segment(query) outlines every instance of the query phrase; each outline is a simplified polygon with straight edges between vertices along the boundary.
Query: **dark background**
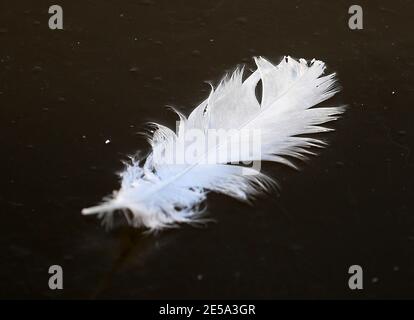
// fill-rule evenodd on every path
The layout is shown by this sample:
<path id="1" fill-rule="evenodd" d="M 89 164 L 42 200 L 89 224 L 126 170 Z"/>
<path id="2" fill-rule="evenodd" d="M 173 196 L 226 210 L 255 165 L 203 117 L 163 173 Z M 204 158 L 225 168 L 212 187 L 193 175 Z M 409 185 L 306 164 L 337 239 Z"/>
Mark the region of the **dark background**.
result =
<path id="1" fill-rule="evenodd" d="M 412 1 L 356 1 L 364 10 L 364 30 L 353 31 L 348 28 L 348 9 L 355 1 L 154 1 L 149 0 L 99 1 L 4 1 L 0 2 L 0 144 L 1 149 L 0 214 L 0 298 L 384 298 L 414 298 L 414 269 L 413 140 L 414 88 L 413 84 L 414 8 Z M 218 221 L 203 228 L 185 227 L 150 237 L 139 231 L 124 226 L 106 233 L 95 217 L 82 217 L 79 210 L 96 203 L 119 186 L 116 173 L 122 169 L 121 161 L 137 150 L 149 150 L 146 142 L 140 134 L 146 121 L 156 121 L 174 127 L 175 116 L 163 107 L 171 104 L 188 114 L 209 92 L 208 80 L 216 82 L 227 72 L 242 62 L 253 68 L 252 56 L 261 55 L 276 63 L 286 54 L 299 58 L 317 58 L 326 62 L 330 71 L 337 71 L 343 90 L 335 101 L 350 105 L 343 118 L 332 125 L 337 131 L 324 136 L 331 145 L 297 171 L 271 164 L 264 165 L 264 171 L 278 178 L 282 186 L 281 192 L 263 197 L 251 207 L 230 198 L 212 194 L 208 200 L 210 216 Z M 362 265 L 364 272 L 364 290 L 352 292 L 348 287 L 348 267 L 354 264 Z M 64 272 L 64 291 L 53 291 L 48 288 L 48 267 L 53 264 L 62 265 Z M 64 13 L 64 31 L 50 30 L 48 8 L 53 4 L 62 5 Z"/>

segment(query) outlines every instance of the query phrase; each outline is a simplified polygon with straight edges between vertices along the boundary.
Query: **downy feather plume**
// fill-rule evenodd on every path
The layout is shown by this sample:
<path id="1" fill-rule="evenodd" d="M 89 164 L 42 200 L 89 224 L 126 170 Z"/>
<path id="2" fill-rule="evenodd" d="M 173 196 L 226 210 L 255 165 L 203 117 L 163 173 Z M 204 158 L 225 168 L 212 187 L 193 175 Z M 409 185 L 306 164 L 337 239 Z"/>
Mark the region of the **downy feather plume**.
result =
<path id="1" fill-rule="evenodd" d="M 121 175 L 121 188 L 101 204 L 81 210 L 84 215 L 97 214 L 107 223 L 111 223 L 114 211 L 121 210 L 130 225 L 137 227 L 144 227 L 152 231 L 185 223 L 191 223 L 199 221 L 204 210 L 202 205 L 209 191 L 218 192 L 248 202 L 258 194 L 271 189 L 275 184 L 274 180 L 262 173 L 256 168 L 242 165 L 249 161 L 271 161 L 280 163 L 296 168 L 291 158 L 304 159 L 310 154 L 309 147 L 322 147 L 326 144 L 320 140 L 303 135 L 325 132 L 332 130 L 320 125 L 336 119 L 344 111 L 344 107 L 312 107 L 330 98 L 340 90 L 336 85 L 335 74 L 324 75 L 325 63 L 313 59 L 309 64 L 305 59 L 296 60 L 286 56 L 276 67 L 261 56 L 254 59 L 258 68 L 243 81 L 243 68 L 236 69 L 231 76 L 225 76 L 215 90 L 213 87 L 208 98 L 192 111 L 188 118 L 176 111 L 179 117 L 176 133 L 165 126 L 154 124 L 155 130 L 149 140 L 152 149 L 148 156 L 143 159 L 132 158 Z M 176 157 L 170 157 L 170 161 L 165 161 L 166 156 L 170 156 L 176 151 L 184 153 L 191 147 L 187 140 L 183 138 L 190 129 L 196 129 L 206 136 L 210 130 L 230 130 L 234 133 L 255 130 L 259 132 L 260 142 L 260 153 L 224 152 L 228 146 L 239 148 L 250 143 L 250 139 L 231 139 L 231 135 L 223 141 L 204 150 L 185 162 L 178 161 Z M 260 80 L 262 85 L 261 102 L 256 96 L 256 88 Z M 213 151 L 220 156 L 213 158 L 209 156 Z"/>

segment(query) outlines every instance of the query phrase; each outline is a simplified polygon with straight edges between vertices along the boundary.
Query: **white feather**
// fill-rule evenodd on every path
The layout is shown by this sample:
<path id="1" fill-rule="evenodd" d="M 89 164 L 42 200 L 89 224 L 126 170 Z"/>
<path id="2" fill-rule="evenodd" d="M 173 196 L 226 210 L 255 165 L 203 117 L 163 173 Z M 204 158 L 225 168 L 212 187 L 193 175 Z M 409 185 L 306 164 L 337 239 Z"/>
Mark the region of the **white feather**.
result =
<path id="1" fill-rule="evenodd" d="M 305 159 L 307 154 L 312 154 L 308 147 L 321 147 L 326 144 L 318 139 L 302 136 L 332 130 L 319 125 L 336 119 L 344 111 L 344 107 L 312 107 L 330 98 L 339 90 L 335 84 L 335 73 L 324 76 L 325 64 L 315 59 L 308 64 L 304 59 L 296 60 L 286 56 L 276 67 L 262 57 L 255 58 L 257 69 L 243 82 L 243 68 L 235 70 L 231 76 L 226 76 L 220 83 L 217 88 L 212 90 L 208 98 L 192 111 L 188 118 L 178 112 L 180 119 L 177 134 L 167 127 L 155 124 L 156 130 L 150 140 L 153 152 L 144 160 L 133 159 L 121 175 L 122 181 L 120 190 L 100 205 L 82 210 L 83 214 L 98 214 L 107 222 L 111 222 L 114 210 L 122 210 L 129 223 L 135 227 L 145 227 L 151 230 L 156 230 L 182 223 L 198 222 L 203 211 L 201 207 L 208 191 L 219 192 L 244 201 L 250 201 L 256 194 L 271 188 L 274 184 L 273 180 L 255 169 L 229 163 L 255 160 L 272 161 L 295 167 L 292 161 L 285 157 Z M 161 161 L 156 155 L 172 155 L 177 149 L 186 152 L 190 146 L 182 138 L 189 129 L 200 129 L 205 135 L 212 129 L 235 130 L 239 133 L 243 130 L 260 130 L 260 154 L 228 154 L 223 151 L 223 144 L 216 144 L 213 151 L 223 156 L 214 162 L 207 161 L 211 148 L 195 158 L 184 163 L 175 159 L 168 163 Z M 262 98 L 260 104 L 256 96 L 256 86 L 261 79 L 262 85 Z M 250 143 L 245 139 L 225 141 L 229 145 Z"/>

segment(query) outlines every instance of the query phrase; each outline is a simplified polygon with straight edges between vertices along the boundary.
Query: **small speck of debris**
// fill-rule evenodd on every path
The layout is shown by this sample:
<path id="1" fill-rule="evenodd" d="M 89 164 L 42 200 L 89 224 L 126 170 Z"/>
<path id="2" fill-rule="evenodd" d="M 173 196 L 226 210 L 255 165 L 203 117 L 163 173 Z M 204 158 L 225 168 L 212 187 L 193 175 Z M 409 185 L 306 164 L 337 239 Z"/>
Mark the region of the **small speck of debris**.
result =
<path id="1" fill-rule="evenodd" d="M 32 68 L 32 72 L 37 73 L 41 72 L 43 70 L 41 66 L 35 66 Z"/>
<path id="2" fill-rule="evenodd" d="M 245 17 L 238 17 L 236 20 L 237 23 L 240 24 L 246 24 L 247 22 L 247 18 Z"/>
<path id="3" fill-rule="evenodd" d="M 289 247 L 294 251 L 299 251 L 303 249 L 303 246 L 299 244 L 293 244 Z"/>
<path id="4" fill-rule="evenodd" d="M 111 142 L 108 138 L 105 142 L 105 144 L 109 144 Z"/>
<path id="5" fill-rule="evenodd" d="M 10 201 L 9 204 L 15 207 L 21 207 L 25 205 L 23 203 Z"/>
<path id="6" fill-rule="evenodd" d="M 149 0 L 142 0 L 138 3 L 141 5 L 150 6 L 148 5 L 153 5 L 154 3 L 153 1 Z"/>
<path id="7" fill-rule="evenodd" d="M 82 135 L 82 139 L 86 139 L 86 135 Z"/>
<path id="8" fill-rule="evenodd" d="M 193 50 L 191 53 L 192 56 L 200 56 L 200 51 L 198 50 Z"/>
<path id="9" fill-rule="evenodd" d="M 202 274 L 198 274 L 197 276 L 197 280 L 201 281 L 203 279 L 203 275 Z"/>
<path id="10" fill-rule="evenodd" d="M 396 94 L 396 91 L 393 91 L 391 92 L 393 96 L 394 95 Z"/>
<path id="11" fill-rule="evenodd" d="M 372 283 L 376 283 L 380 280 L 376 277 L 375 277 L 371 279 Z"/>
<path id="12" fill-rule="evenodd" d="M 406 135 L 407 132 L 404 130 L 399 130 L 398 133 L 401 137 L 402 136 Z"/>
<path id="13" fill-rule="evenodd" d="M 394 266 L 393 269 L 393 271 L 399 271 L 399 266 Z"/>
<path id="14" fill-rule="evenodd" d="M 344 166 L 344 162 L 340 161 L 337 161 L 336 164 L 337 167 L 343 167 Z"/>
<path id="15" fill-rule="evenodd" d="M 129 70 L 129 72 L 134 73 L 138 72 L 140 69 L 137 67 L 131 67 Z"/>

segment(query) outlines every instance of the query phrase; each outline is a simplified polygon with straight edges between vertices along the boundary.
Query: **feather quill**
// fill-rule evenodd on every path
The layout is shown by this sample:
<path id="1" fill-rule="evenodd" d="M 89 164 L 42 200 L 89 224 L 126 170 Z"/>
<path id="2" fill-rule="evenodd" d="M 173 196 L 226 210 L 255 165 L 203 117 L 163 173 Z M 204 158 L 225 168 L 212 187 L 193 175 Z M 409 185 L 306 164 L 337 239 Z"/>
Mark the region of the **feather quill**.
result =
<path id="1" fill-rule="evenodd" d="M 250 161 L 273 161 L 297 168 L 290 158 L 306 159 L 310 147 L 322 147 L 326 144 L 318 139 L 308 137 L 303 135 L 325 132 L 332 130 L 320 125 L 336 119 L 344 110 L 344 106 L 328 107 L 312 107 L 330 98 L 339 91 L 334 74 L 324 75 L 325 65 L 322 61 L 313 60 L 309 63 L 303 59 L 297 60 L 286 57 L 276 66 L 260 56 L 254 59 L 258 68 L 243 81 L 243 68 L 236 69 L 231 76 L 225 76 L 216 89 L 212 88 L 210 96 L 191 112 L 188 118 L 176 111 L 179 117 L 176 133 L 167 127 L 153 123 L 156 129 L 149 139 L 152 151 L 145 159 L 132 158 L 121 175 L 121 188 L 99 205 L 81 210 L 84 215 L 98 214 L 106 224 L 111 224 L 114 211 L 119 210 L 123 212 L 129 224 L 135 227 L 144 227 L 152 231 L 175 226 L 181 223 L 193 223 L 200 220 L 204 211 L 203 203 L 209 191 L 219 192 L 243 201 L 249 201 L 259 193 L 270 190 L 275 184 L 274 180 L 253 167 L 246 167 L 243 163 Z M 187 133 L 193 129 L 197 130 L 206 138 L 210 130 L 226 130 L 232 132 L 226 139 L 207 148 L 196 156 L 184 161 L 178 161 L 177 153 L 184 153 L 192 147 L 185 138 Z M 250 138 L 231 139 L 238 133 L 244 131 L 251 132 L 255 130 L 259 132 L 260 149 L 257 153 L 225 152 L 228 146 L 237 149 L 251 143 Z M 256 96 L 256 88 L 260 80 L 262 84 L 262 97 L 260 103 Z M 217 157 L 210 157 L 212 153 Z"/>

